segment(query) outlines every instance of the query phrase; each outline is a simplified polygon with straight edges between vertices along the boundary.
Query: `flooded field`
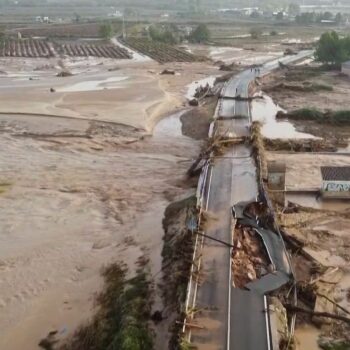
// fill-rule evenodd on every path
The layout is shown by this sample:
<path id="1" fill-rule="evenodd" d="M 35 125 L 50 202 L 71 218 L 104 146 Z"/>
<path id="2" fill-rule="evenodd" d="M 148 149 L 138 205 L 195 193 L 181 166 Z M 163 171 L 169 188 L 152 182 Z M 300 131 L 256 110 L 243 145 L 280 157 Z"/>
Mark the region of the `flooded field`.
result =
<path id="1" fill-rule="evenodd" d="M 121 88 L 125 87 L 125 84 L 114 84 L 117 83 L 122 82 L 129 79 L 129 77 L 125 76 L 122 76 L 118 77 L 114 77 L 106 78 L 101 80 L 97 80 L 85 81 L 66 86 L 63 87 L 56 90 L 58 92 L 77 92 L 94 91 L 98 91 L 113 88 L 111 89 Z"/>
<path id="2" fill-rule="evenodd" d="M 52 70 L 42 73 L 40 81 L 17 81 L 18 86 L 12 84 L 16 77 L 0 80 L 0 86 L 5 91 L 0 116 L 0 141 L 3 151 L 0 155 L 0 203 L 2 228 L 0 236 L 0 264 L 1 286 L 0 309 L 0 349 L 23 350 L 37 350 L 39 341 L 53 331 L 62 339 L 72 334 L 76 327 L 91 316 L 94 310 L 94 295 L 101 287 L 100 268 L 116 259 L 126 262 L 132 272 L 139 256 L 146 254 L 150 259 L 150 267 L 156 283 L 160 275 L 163 228 L 162 224 L 163 214 L 170 201 L 187 194 L 189 189 L 183 178 L 191 161 L 199 152 L 200 142 L 182 135 L 183 126 L 180 119 L 185 110 L 161 119 L 169 109 L 175 110 L 186 102 L 183 92 L 185 86 L 203 76 L 200 64 L 188 73 L 169 78 L 157 74 L 158 64 L 142 67 L 113 72 L 108 72 L 106 67 L 100 66 L 100 71 L 66 78 L 56 78 Z M 49 92 L 51 86 L 64 91 Z M 158 293 L 155 307 L 161 307 Z M 160 119 L 159 123 L 151 136 L 153 126 Z M 100 120 L 100 116 L 110 119 L 106 122 Z M 177 65 L 184 72 L 188 67 Z M 54 117 L 47 113 L 58 113 Z M 7 115 L 6 110 L 14 112 Z"/>
<path id="3" fill-rule="evenodd" d="M 314 138 L 314 136 L 306 133 L 298 132 L 295 127 L 291 122 L 285 121 L 276 121 L 276 114 L 280 111 L 284 111 L 282 108 L 275 104 L 271 97 L 263 93 L 262 98 L 254 99 L 251 104 L 251 109 L 252 117 L 254 121 L 260 121 L 262 124 L 262 133 L 264 137 L 272 139 L 279 139 L 277 138 L 286 139 L 290 138 L 293 139 Z"/>
<path id="4" fill-rule="evenodd" d="M 217 76 L 212 76 L 193 82 L 187 86 L 187 89 L 186 98 L 190 100 L 194 98 L 195 96 L 196 90 L 200 87 L 205 87 L 208 85 L 211 87 L 215 86 L 214 85 L 215 79 L 216 81 Z"/>
<path id="5" fill-rule="evenodd" d="M 130 146 L 123 146 L 123 140 L 133 140 L 137 134 L 117 126 L 106 135 L 100 127 L 84 121 L 76 121 L 76 126 L 68 121 L 60 121 L 58 117 L 46 126 L 37 117 L 31 124 L 30 117 L 2 118 L 1 140 L 3 144 L 1 182 L 6 184 L 0 198 L 2 229 L 1 238 L 1 270 L 3 290 L 0 302 L 1 313 L 0 320 L 2 335 L 0 343 L 2 348 L 21 349 L 25 345 L 26 349 L 36 349 L 37 342 L 49 332 L 58 329 L 65 336 L 92 311 L 92 297 L 99 287 L 99 270 L 102 265 L 118 257 L 131 265 L 143 251 L 151 257 L 152 273 L 156 274 L 160 269 L 162 238 L 162 216 L 169 199 L 186 192 L 181 186 L 181 179 L 187 168 L 189 158 L 197 153 L 196 141 L 181 136 L 181 125 L 179 113 L 163 120 L 156 130 L 154 139 L 137 142 Z M 96 128 L 91 138 L 64 138 L 64 132 L 84 134 L 91 127 Z M 15 137 L 29 131 L 37 132 L 39 136 Z M 119 136 L 121 132 L 125 134 L 126 139 Z M 26 337 L 21 336 L 26 328 Z M 80 311 L 83 304 L 85 312 Z"/>

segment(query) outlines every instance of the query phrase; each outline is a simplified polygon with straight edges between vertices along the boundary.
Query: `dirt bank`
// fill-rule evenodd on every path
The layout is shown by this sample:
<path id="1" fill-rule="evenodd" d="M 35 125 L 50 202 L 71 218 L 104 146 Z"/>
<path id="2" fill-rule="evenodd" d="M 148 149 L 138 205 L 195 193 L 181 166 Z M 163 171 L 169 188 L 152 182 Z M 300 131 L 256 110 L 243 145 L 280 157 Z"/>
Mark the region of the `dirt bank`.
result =
<path id="1" fill-rule="evenodd" d="M 308 66 L 304 67 L 299 66 L 292 71 L 284 70 L 278 71 L 270 75 L 265 79 L 261 89 L 267 92 L 273 98 L 275 102 L 287 111 L 305 107 L 310 108 L 314 108 L 322 111 L 333 110 L 350 109 L 350 102 L 348 98 L 350 90 L 349 78 L 340 76 L 338 72 L 327 72 L 309 68 Z M 307 86 L 305 85 L 316 87 L 307 91 L 301 89 L 298 90 L 289 88 L 290 85 Z M 316 88 L 318 87 L 328 87 L 331 89 Z"/>
<path id="2" fill-rule="evenodd" d="M 217 98 L 213 97 L 205 100 L 203 102 L 199 107 L 193 108 L 181 116 L 183 134 L 189 137 L 193 138 L 197 140 L 205 140 L 208 136 L 209 128 L 212 121 L 217 102 Z"/>

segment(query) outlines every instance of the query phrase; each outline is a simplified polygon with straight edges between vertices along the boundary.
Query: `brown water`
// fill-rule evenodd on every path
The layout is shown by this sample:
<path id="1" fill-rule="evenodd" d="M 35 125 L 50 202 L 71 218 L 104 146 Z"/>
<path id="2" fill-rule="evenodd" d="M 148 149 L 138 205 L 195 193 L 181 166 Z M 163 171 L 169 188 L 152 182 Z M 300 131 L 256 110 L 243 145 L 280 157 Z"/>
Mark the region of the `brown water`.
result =
<path id="1" fill-rule="evenodd" d="M 284 111 L 282 108 L 275 104 L 271 97 L 267 95 L 263 94 L 263 99 L 254 99 L 251 104 L 251 109 L 252 117 L 254 121 L 260 121 L 262 124 L 262 134 L 267 138 L 274 139 L 279 138 L 286 139 L 290 138 L 295 139 L 310 138 L 314 138 L 314 136 L 310 134 L 298 132 L 293 124 L 288 121 L 276 121 L 276 114 L 280 111 Z"/>
<path id="2" fill-rule="evenodd" d="M 321 350 L 321 349 L 318 345 L 318 338 L 320 334 L 320 331 L 315 327 L 309 325 L 305 325 L 297 328 L 295 332 L 296 345 L 296 349 L 299 350 Z"/>
<path id="3" fill-rule="evenodd" d="M 196 156 L 199 151 L 196 141 L 181 135 L 180 114 L 164 119 L 158 128 L 155 137 L 120 147 L 117 143 L 122 141 L 118 134 L 128 133 L 123 129 L 111 137 L 106 131 L 111 128 L 102 128 L 102 133 L 91 138 L 71 138 L 49 137 L 46 141 L 37 138 L 13 136 L 24 131 L 53 133 L 68 129 L 83 134 L 90 125 L 85 121 L 61 121 L 58 117 L 43 123 L 41 118 L 10 117 L 1 119 L 0 140 L 2 151 L 0 155 L 1 168 L 0 181 L 10 184 L 0 196 L 0 220 L 1 224 L 0 241 L 0 350 L 36 350 L 38 342 L 51 331 L 56 330 L 63 336 L 71 333 L 75 327 L 91 315 L 93 296 L 101 288 L 100 267 L 116 259 L 124 261 L 133 269 L 136 259 L 145 252 L 150 256 L 152 274 L 158 278 L 161 264 L 162 234 L 162 220 L 164 211 L 169 202 L 168 198 L 174 198 L 187 192 L 181 184 L 188 165 L 187 160 Z M 125 243 L 127 237 L 133 243 Z M 157 297 L 155 307 L 160 306 Z M 136 137 L 132 132 L 130 138 Z"/>

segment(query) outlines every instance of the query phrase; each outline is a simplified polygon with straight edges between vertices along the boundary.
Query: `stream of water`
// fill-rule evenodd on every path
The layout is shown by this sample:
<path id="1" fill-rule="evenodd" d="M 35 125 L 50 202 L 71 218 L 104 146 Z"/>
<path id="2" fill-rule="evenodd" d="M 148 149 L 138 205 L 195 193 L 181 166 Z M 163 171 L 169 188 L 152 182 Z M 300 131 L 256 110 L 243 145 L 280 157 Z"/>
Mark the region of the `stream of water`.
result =
<path id="1" fill-rule="evenodd" d="M 261 99 L 254 99 L 251 104 L 251 108 L 252 118 L 255 121 L 260 121 L 262 124 L 262 133 L 264 137 L 272 139 L 289 139 L 287 138 L 296 139 L 315 138 L 315 136 L 306 133 L 298 132 L 292 123 L 288 121 L 276 121 L 276 114 L 280 111 L 284 111 L 282 108 L 275 104 L 271 97 L 263 94 Z"/>

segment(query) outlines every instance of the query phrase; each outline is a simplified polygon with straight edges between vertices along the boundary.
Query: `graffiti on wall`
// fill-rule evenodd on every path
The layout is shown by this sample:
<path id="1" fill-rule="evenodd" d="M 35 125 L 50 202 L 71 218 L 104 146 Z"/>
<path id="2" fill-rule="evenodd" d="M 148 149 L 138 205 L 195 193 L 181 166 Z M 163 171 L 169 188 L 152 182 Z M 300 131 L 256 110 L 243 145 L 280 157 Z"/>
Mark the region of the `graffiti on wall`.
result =
<path id="1" fill-rule="evenodd" d="M 350 182 L 324 182 L 323 186 L 323 190 L 327 192 L 350 192 Z"/>

